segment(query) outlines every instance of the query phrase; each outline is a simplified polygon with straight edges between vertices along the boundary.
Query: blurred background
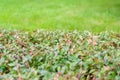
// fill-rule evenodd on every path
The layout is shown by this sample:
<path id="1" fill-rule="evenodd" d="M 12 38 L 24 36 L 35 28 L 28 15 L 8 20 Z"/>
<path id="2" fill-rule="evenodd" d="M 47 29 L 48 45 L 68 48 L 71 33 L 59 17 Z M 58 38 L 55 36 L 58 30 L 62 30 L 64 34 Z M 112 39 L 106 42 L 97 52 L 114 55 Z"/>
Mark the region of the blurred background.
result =
<path id="1" fill-rule="evenodd" d="M 120 32 L 120 0 L 0 0 L 0 29 L 5 29 L 12 30 L 10 29 L 24 30 L 29 31 L 38 29 L 55 30 L 80 30 L 78 31 L 88 30 L 94 32 L 99 32 L 107 30 L 110 31 Z"/>

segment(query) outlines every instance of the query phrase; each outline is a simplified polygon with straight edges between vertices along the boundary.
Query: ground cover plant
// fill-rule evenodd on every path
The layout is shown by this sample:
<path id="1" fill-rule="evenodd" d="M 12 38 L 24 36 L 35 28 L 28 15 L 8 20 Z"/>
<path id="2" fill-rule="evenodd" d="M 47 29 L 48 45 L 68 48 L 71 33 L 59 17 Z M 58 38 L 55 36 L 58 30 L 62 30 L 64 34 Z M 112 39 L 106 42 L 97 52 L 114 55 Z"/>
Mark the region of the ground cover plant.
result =
<path id="1" fill-rule="evenodd" d="M 0 29 L 15 29 L 22 30 L 22 29 L 30 31 L 31 30 L 35 30 L 41 28 L 43 28 L 47 30 L 76 30 L 81 30 L 79 31 L 88 30 L 94 32 L 100 32 L 106 30 L 120 32 L 120 0 L 51 0 L 53 1 L 49 0 L 0 0 Z"/>
<path id="2" fill-rule="evenodd" d="M 120 34 L 111 32 L 102 32 L 98 34 L 92 34 L 91 32 L 83 31 L 85 32 L 71 31 L 72 32 L 66 31 L 53 31 L 55 32 L 49 31 L 39 30 L 28 33 L 23 31 L 9 31 L 1 30 L 0 33 L 0 80 L 119 80 L 120 78 Z"/>

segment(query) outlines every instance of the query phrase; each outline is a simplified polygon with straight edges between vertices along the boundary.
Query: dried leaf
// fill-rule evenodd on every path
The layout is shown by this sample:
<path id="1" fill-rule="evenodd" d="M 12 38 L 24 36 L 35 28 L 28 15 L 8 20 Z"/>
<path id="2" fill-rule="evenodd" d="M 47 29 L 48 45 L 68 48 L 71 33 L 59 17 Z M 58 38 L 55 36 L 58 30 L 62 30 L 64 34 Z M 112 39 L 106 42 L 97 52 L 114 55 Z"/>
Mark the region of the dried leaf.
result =
<path id="1" fill-rule="evenodd" d="M 54 78 L 54 80 L 59 80 L 59 78 L 61 74 L 59 73 L 57 73 Z"/>

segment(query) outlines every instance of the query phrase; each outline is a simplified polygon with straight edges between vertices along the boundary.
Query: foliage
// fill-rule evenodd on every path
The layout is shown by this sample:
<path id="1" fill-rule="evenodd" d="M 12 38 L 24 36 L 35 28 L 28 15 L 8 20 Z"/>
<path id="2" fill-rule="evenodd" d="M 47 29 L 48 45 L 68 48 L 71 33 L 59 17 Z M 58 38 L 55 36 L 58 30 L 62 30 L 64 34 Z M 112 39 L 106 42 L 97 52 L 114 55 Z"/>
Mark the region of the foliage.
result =
<path id="1" fill-rule="evenodd" d="M 53 31 L 55 32 L 49 31 L 40 30 L 33 32 L 29 33 L 25 32 L 15 31 L 2 31 L 4 30 L 0 31 L 0 80 L 49 80 L 81 80 L 99 80 L 97 79 L 104 80 L 116 80 L 120 79 L 120 34 L 109 32 L 105 32 L 98 34 L 93 34 L 89 32 L 85 31 L 86 32 L 71 31 L 67 32 L 61 31 Z"/>

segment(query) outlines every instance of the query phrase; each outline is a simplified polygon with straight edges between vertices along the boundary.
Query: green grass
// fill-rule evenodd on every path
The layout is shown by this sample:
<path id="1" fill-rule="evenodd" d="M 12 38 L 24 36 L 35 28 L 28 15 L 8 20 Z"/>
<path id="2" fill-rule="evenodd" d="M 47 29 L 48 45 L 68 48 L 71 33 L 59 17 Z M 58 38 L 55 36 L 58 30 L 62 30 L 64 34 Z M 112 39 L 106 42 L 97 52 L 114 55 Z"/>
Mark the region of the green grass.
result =
<path id="1" fill-rule="evenodd" d="M 10 29 L 27 30 L 35 30 L 41 28 L 48 30 L 77 30 L 81 31 L 83 30 L 87 30 L 95 32 L 100 32 L 106 30 L 120 32 L 120 0 L 0 0 L 0 29 Z"/>

